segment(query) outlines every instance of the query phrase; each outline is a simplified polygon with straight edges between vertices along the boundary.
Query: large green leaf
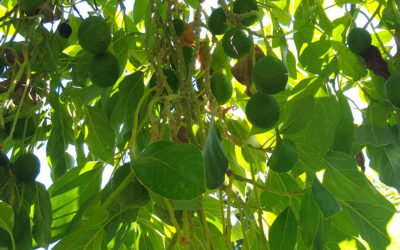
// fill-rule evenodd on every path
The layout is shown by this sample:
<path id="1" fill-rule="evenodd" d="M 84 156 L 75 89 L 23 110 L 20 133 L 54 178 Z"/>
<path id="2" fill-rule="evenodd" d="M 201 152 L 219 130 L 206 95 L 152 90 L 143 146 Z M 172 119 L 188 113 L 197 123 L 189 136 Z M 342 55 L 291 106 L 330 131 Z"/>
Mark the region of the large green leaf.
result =
<path id="1" fill-rule="evenodd" d="M 315 99 L 315 106 L 313 116 L 311 120 L 307 125 L 304 130 L 299 133 L 295 135 L 290 135 L 290 137 L 297 145 L 300 143 L 304 144 L 310 147 L 315 151 L 321 154 L 325 153 L 329 150 L 332 145 L 334 138 L 335 132 L 338 125 L 339 115 L 339 106 L 334 96 L 328 97 L 321 97 Z"/>
<path id="2" fill-rule="evenodd" d="M 221 136 L 217 126 L 213 124 L 210 128 L 205 147 L 203 155 L 204 155 L 205 168 L 206 186 L 209 189 L 215 189 L 224 183 L 226 170 L 228 169 L 228 160 L 223 150 L 221 142 Z"/>
<path id="3" fill-rule="evenodd" d="M 128 38 L 124 30 L 120 29 L 113 34 L 113 48 L 115 52 L 115 55 L 118 60 L 120 68 L 120 72 L 124 72 L 123 71 L 126 65 L 128 57 L 128 46 L 129 48 L 128 42 Z"/>
<path id="4" fill-rule="evenodd" d="M 315 102 L 312 94 L 307 96 L 289 101 L 287 108 L 286 114 L 283 119 L 283 124 L 281 128 L 280 127 L 280 132 L 284 134 L 288 134 L 300 132 L 301 130 L 305 128 L 312 118 L 313 117 L 314 107 Z"/>
<path id="5" fill-rule="evenodd" d="M 291 171 L 297 175 L 299 175 L 304 172 L 311 171 L 317 172 L 318 171 L 325 168 L 326 163 L 322 155 L 314 150 L 314 147 L 308 145 L 302 144 L 296 144 L 298 148 L 299 159 L 298 160 L 295 166 Z"/>
<path id="6" fill-rule="evenodd" d="M 295 247 L 297 235 L 297 224 L 296 219 L 290 207 L 286 209 L 281 213 L 280 213 L 271 226 L 269 232 L 269 244 L 271 249 L 281 250 L 287 250 L 294 249 Z"/>
<path id="7" fill-rule="evenodd" d="M 322 67 L 323 63 L 325 63 L 328 58 L 324 55 L 327 53 L 331 46 L 330 42 L 326 40 L 320 40 L 310 44 L 304 49 L 299 57 L 299 60 L 303 67 L 308 71 L 312 73 L 318 74 L 322 71 Z"/>
<path id="8" fill-rule="evenodd" d="M 368 156 L 370 159 L 370 167 L 377 171 L 379 175 L 379 179 L 384 183 L 395 188 L 400 192 L 400 145 L 397 143 L 395 143 L 390 145 L 379 147 L 368 146 L 367 149 Z"/>
<path id="9" fill-rule="evenodd" d="M 111 123 L 114 130 L 116 134 L 119 134 L 121 124 L 124 124 L 130 117 L 132 120 L 136 108 L 138 103 L 144 92 L 143 72 L 138 71 L 134 73 L 125 77 L 123 81 L 119 85 L 119 94 L 115 105 L 111 115 Z"/>
<path id="10" fill-rule="evenodd" d="M 106 114 L 101 109 L 90 107 L 86 107 L 86 115 L 85 124 L 88 131 L 86 141 L 89 151 L 101 159 L 105 161 L 111 160 L 114 154 L 115 136 L 109 120 L 108 119 Z"/>
<path id="11" fill-rule="evenodd" d="M 103 222 L 107 220 L 109 215 L 107 211 L 102 207 L 94 206 L 86 208 L 82 216 L 79 227 L 72 233 L 63 238 L 53 249 L 83 249 L 92 248 L 97 245 L 102 241 L 103 233 Z"/>
<path id="12" fill-rule="evenodd" d="M 53 97 L 55 98 L 50 98 L 54 111 L 52 114 L 52 129 L 49 136 L 47 143 L 46 152 L 49 158 L 49 162 L 52 169 L 52 176 L 53 180 L 55 180 L 65 173 L 68 170 L 73 167 L 73 159 L 66 151 L 69 144 L 73 144 L 75 140 L 74 135 L 72 128 L 72 120 L 67 111 L 65 106 L 62 106 L 60 102 L 58 97 Z"/>
<path id="13" fill-rule="evenodd" d="M 323 183 L 339 202 L 350 211 L 353 220 L 360 233 L 362 238 L 366 240 L 370 245 L 372 249 L 385 249 L 390 242 L 390 238 L 386 230 L 388 223 L 394 214 L 395 210 L 392 204 L 383 197 L 370 183 L 366 177 L 362 173 L 358 171 L 354 158 L 346 154 L 338 152 L 331 152 L 326 155 L 327 167 L 324 176 L 324 181 Z"/>
<path id="14" fill-rule="evenodd" d="M 372 124 L 364 124 L 356 128 L 355 133 L 355 138 L 356 142 L 362 145 L 381 146 L 388 145 L 393 143 L 397 140 L 395 136 L 390 129 L 386 128 L 379 127 Z"/>
<path id="15" fill-rule="evenodd" d="M 136 174 L 138 178 L 146 187 L 152 191 L 169 199 L 178 200 L 189 200 L 195 198 L 205 192 L 205 179 L 204 160 L 200 151 L 194 145 L 188 144 L 180 144 L 167 141 L 160 141 L 154 143 L 147 147 L 140 157 L 132 162 Z"/>
<path id="16" fill-rule="evenodd" d="M 36 190 L 36 194 L 34 204 L 33 224 L 32 233 L 33 237 L 38 245 L 39 246 L 46 247 L 51 241 L 51 234 L 52 216 L 52 212 L 50 200 L 48 192 L 43 184 L 37 183 Z"/>
<path id="17" fill-rule="evenodd" d="M 92 162 L 88 162 L 86 165 L 73 168 L 56 181 L 53 184 L 48 190 L 50 197 L 53 216 L 52 231 L 52 237 L 56 238 L 63 234 L 68 228 L 70 223 L 82 205 L 91 199 L 99 192 L 103 168 L 100 163 Z"/>

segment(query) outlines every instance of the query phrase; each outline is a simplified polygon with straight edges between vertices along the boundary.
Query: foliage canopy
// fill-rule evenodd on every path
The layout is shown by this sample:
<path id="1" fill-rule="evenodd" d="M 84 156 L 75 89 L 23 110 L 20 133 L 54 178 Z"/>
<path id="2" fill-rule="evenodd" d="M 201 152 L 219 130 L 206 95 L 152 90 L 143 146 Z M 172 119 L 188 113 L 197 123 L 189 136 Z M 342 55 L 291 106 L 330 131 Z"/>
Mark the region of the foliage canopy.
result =
<path id="1" fill-rule="evenodd" d="M 210 1 L 194 0 L 137 0 L 133 1 L 111 0 L 1 0 L 0 8 L 0 248 L 27 249 L 52 246 L 56 249 L 246 249 L 385 249 L 398 243 L 387 228 L 397 210 L 395 197 L 383 193 L 367 172 L 375 171 L 382 183 L 396 191 L 400 190 L 400 112 L 399 107 L 400 1 L 320 0 L 251 0 Z M 47 168 L 51 170 L 51 184 L 48 188 L 35 179 L 39 168 Z M 357 108 L 354 99 L 361 99 L 365 107 Z M 113 169 L 111 178 L 103 178 L 108 169 Z M 365 172 L 365 156 L 370 160 Z M 347 96 L 355 90 L 360 96 Z M 362 119 L 355 119 L 354 114 L 361 114 Z M 216 10 L 207 7 L 211 1 Z"/>

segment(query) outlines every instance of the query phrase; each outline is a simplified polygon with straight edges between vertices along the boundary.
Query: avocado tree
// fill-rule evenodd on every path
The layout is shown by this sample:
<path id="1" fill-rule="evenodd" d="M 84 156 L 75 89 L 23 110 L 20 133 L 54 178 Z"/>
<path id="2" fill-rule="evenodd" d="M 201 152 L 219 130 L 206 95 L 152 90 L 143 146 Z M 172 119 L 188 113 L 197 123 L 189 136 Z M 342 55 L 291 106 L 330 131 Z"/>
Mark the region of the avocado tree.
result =
<path id="1" fill-rule="evenodd" d="M 320 0 L 265 1 L 261 0 L 125 0 L 1 0 L 0 8 L 0 249 L 52 248 L 57 249 L 222 249 L 399 249 L 399 240 L 388 227 L 398 211 L 400 184 L 400 1 Z M 50 168 L 51 185 L 46 186 L 37 181 L 39 170 Z M 112 169 L 112 177 L 106 178 L 107 169 Z M 370 173 L 375 173 L 379 180 L 372 178 Z M 392 195 L 381 190 L 391 190 Z"/>

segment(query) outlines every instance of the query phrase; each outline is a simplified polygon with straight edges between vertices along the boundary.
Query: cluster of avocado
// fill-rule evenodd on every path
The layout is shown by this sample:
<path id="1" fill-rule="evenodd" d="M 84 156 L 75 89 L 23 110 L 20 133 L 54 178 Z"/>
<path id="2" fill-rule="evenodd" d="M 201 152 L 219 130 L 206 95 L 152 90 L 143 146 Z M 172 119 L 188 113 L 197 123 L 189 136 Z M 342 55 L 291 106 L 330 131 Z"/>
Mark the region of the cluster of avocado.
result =
<path id="1" fill-rule="evenodd" d="M 236 59 L 240 59 L 249 53 L 253 43 L 251 38 L 243 28 L 239 27 L 228 27 L 226 15 L 222 7 L 213 10 L 208 21 L 208 28 L 211 33 L 215 35 L 223 35 L 222 42 L 222 46 L 225 53 L 230 57 Z M 229 100 L 233 92 L 233 89 L 231 84 L 222 72 L 216 72 L 211 76 L 210 83 L 211 92 L 216 99 L 219 105 L 223 105 Z M 232 12 L 235 14 L 244 14 L 248 12 L 258 10 L 257 3 L 252 0 L 234 0 Z M 255 14 L 251 16 L 241 19 L 240 24 L 244 26 L 250 26 L 256 22 L 258 18 Z"/>
<path id="2" fill-rule="evenodd" d="M 272 56 L 264 56 L 257 61 L 254 66 L 252 72 L 252 77 L 254 85 L 257 91 L 250 99 L 247 104 L 245 110 L 246 116 L 250 123 L 259 128 L 264 129 L 270 129 L 276 125 L 280 115 L 280 108 L 278 102 L 272 95 L 276 94 L 284 90 L 288 81 L 288 70 L 284 63 L 280 60 Z"/>
<path id="3" fill-rule="evenodd" d="M 258 59 L 252 70 L 252 77 L 254 85 L 258 92 L 251 97 L 246 106 L 245 112 L 248 119 L 254 126 L 264 129 L 270 129 L 276 124 L 279 118 L 280 112 L 279 104 L 272 95 L 280 92 L 284 90 L 288 81 L 288 72 L 287 68 L 282 61 L 272 56 L 266 56 Z M 258 18 L 257 15 L 251 15 L 244 18 L 240 19 L 240 25 L 233 27 L 228 27 L 226 14 L 224 9 L 220 7 L 212 11 L 208 21 L 208 25 L 209 31 L 215 35 L 223 35 L 222 42 L 223 49 L 226 55 L 235 59 L 239 59 L 247 55 L 250 51 L 253 45 L 252 38 L 241 26 L 250 26 L 256 22 Z M 232 87 L 223 74 L 219 72 L 212 74 L 210 81 L 211 90 L 216 99 L 219 104 L 223 104 L 228 101 L 232 93 Z M 249 12 L 258 10 L 256 1 L 250 0 L 234 0 L 232 10 L 234 14 L 244 14 Z"/>
<path id="4" fill-rule="evenodd" d="M 227 22 L 227 18 L 224 11 L 221 7 L 212 11 L 208 21 L 208 28 L 211 33 L 215 35 L 224 35 L 222 39 L 222 43 L 224 51 L 229 57 L 237 59 L 241 58 L 248 54 L 252 46 L 252 42 L 251 38 L 244 29 L 239 26 L 229 28 Z M 256 1 L 252 0 L 236 0 L 233 4 L 233 10 L 232 10 L 234 14 L 243 14 L 247 13 L 251 11 L 257 11 L 258 9 Z M 258 18 L 257 15 L 251 15 L 251 16 L 240 19 L 240 24 L 244 26 L 250 26 L 256 22 Z"/>
<path id="5" fill-rule="evenodd" d="M 8 158 L 4 153 L 0 152 L 0 180 L 7 176 L 9 169 L 18 182 L 27 183 L 34 182 L 39 173 L 40 169 L 40 162 L 38 158 L 32 153 L 26 153 L 19 156 L 15 161 L 11 164 Z"/>
<path id="6" fill-rule="evenodd" d="M 85 59 L 88 63 L 89 75 L 88 73 L 89 78 L 94 85 L 105 88 L 109 87 L 115 84 L 120 75 L 120 68 L 119 63 L 115 55 L 109 52 L 108 48 L 111 42 L 111 32 L 109 26 L 103 18 L 99 16 L 90 16 L 83 21 L 79 27 L 78 34 L 79 43 L 86 52 L 88 52 Z M 75 67 L 73 71 L 76 69 L 79 70 L 79 67 Z"/>

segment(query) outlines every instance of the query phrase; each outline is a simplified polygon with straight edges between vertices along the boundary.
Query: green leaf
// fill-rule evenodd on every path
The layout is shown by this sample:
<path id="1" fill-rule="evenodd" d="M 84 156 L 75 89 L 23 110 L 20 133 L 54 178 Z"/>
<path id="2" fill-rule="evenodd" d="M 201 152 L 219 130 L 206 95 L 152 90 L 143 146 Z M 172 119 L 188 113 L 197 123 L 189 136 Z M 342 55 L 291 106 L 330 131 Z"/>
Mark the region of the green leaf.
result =
<path id="1" fill-rule="evenodd" d="M 355 54 L 347 47 L 342 43 L 337 41 L 331 41 L 332 47 L 337 53 L 339 65 L 339 67 L 344 75 L 352 77 L 354 81 L 356 81 L 367 75 L 367 70 L 363 61 L 362 57 L 359 56 Z"/>
<path id="2" fill-rule="evenodd" d="M 395 142 L 396 141 L 396 137 L 395 136 L 390 129 L 386 128 L 379 127 L 372 124 L 363 124 L 355 129 L 355 139 L 357 143 L 364 145 L 379 146 L 383 146 L 391 144 Z"/>
<path id="3" fill-rule="evenodd" d="M 144 19 L 145 14 L 147 9 L 149 5 L 149 1 L 145 0 L 136 0 L 134 1 L 133 14 L 134 23 L 135 25 L 137 24 Z"/>
<path id="4" fill-rule="evenodd" d="M 318 10 L 319 22 L 319 26 L 330 36 L 332 35 L 332 31 L 334 28 L 334 27 L 331 21 L 328 17 L 321 5 L 318 5 Z"/>
<path id="5" fill-rule="evenodd" d="M 299 60 L 303 67 L 308 71 L 315 74 L 319 74 L 322 70 L 322 66 L 327 60 L 326 54 L 329 50 L 331 46 L 330 42 L 326 40 L 319 40 L 321 41 L 317 41 L 310 44 L 304 49 L 299 57 Z"/>
<path id="6" fill-rule="evenodd" d="M 68 170 L 73 167 L 74 162 L 72 158 L 66 151 L 69 144 L 73 144 L 75 142 L 74 133 L 72 129 L 72 120 L 67 111 L 65 106 L 62 106 L 58 97 L 56 96 L 52 96 L 49 98 L 54 111 L 52 114 L 52 129 L 48 138 L 46 149 L 46 153 L 49 158 L 49 162 L 52 169 L 52 179 L 55 180 L 65 173 Z"/>
<path id="7" fill-rule="evenodd" d="M 349 155 L 339 152 L 331 152 L 326 155 L 327 167 L 324 176 L 324 185 L 346 209 L 350 212 L 354 222 L 361 235 L 361 237 L 369 243 L 372 249 L 385 249 L 390 242 L 390 238 L 386 230 L 388 224 L 395 212 L 393 205 L 382 196 L 370 183 L 363 173 L 358 171 L 354 158 Z"/>
<path id="8" fill-rule="evenodd" d="M 306 127 L 308 123 L 309 123 L 313 116 L 315 101 L 314 97 L 311 95 L 307 95 L 307 96 L 300 98 L 290 100 L 287 107 L 286 115 L 283 119 L 283 124 L 281 128 L 280 127 L 280 132 L 284 134 L 290 134 L 299 132 Z"/>
<path id="9" fill-rule="evenodd" d="M 89 149 L 89 151 L 101 159 L 105 161 L 111 160 L 114 154 L 115 137 L 110 122 L 107 117 L 105 113 L 100 109 L 91 107 L 87 107 L 86 112 L 85 125 L 88 131 L 87 136 L 85 139 Z"/>
<path id="10" fill-rule="evenodd" d="M 328 97 L 321 97 L 315 99 L 315 106 L 313 116 L 311 120 L 306 127 L 302 132 L 295 135 L 291 135 L 289 138 L 293 140 L 297 144 L 304 144 L 308 146 L 314 150 L 322 155 L 328 151 L 332 145 L 339 118 L 339 107 L 335 97 L 332 96 Z"/>
<path id="11" fill-rule="evenodd" d="M 52 231 L 52 237 L 55 238 L 59 237 L 64 234 L 75 215 L 78 211 L 81 205 L 85 203 L 91 199 L 99 192 L 103 168 L 100 163 L 92 162 L 88 162 L 86 165 L 73 168 L 53 183 L 53 184 L 48 190 L 50 197 L 53 216 Z"/>
<path id="12" fill-rule="evenodd" d="M 400 145 L 396 143 L 390 145 L 379 147 L 367 146 L 367 153 L 370 160 L 370 167 L 377 171 L 379 175 L 379 179 L 384 183 L 389 186 L 395 187 L 400 192 Z"/>
<path id="13" fill-rule="evenodd" d="M 296 145 L 289 139 L 278 139 L 274 150 L 268 162 L 268 166 L 273 170 L 280 173 L 285 172 L 287 172 L 294 167 L 298 159 L 298 154 Z"/>
<path id="14" fill-rule="evenodd" d="M 154 143 L 147 147 L 140 157 L 132 162 L 136 174 L 138 178 L 147 188 L 156 193 L 169 199 L 176 200 L 188 200 L 193 199 L 205 192 L 205 178 L 204 161 L 201 153 L 194 145 L 188 144 L 179 144 L 167 141 L 160 141 Z"/>
<path id="15" fill-rule="evenodd" d="M 270 7 L 271 11 L 271 14 L 277 18 L 281 24 L 288 26 L 290 25 L 292 18 L 292 17 L 289 11 L 285 10 L 282 9 L 277 6 L 271 2 L 267 2 L 266 5 Z"/>
<path id="16" fill-rule="evenodd" d="M 298 183 L 296 181 L 293 177 L 286 173 L 277 173 L 273 171 L 270 171 L 266 180 L 265 186 L 277 191 L 284 192 L 292 192 L 296 191 L 298 187 Z M 267 191 L 262 191 L 260 198 L 260 204 L 264 210 L 272 212 L 277 214 L 284 210 L 289 204 L 289 197 Z"/>
<path id="17" fill-rule="evenodd" d="M 320 214 L 320 218 L 319 220 L 320 222 L 317 233 L 314 239 L 313 245 L 315 249 L 325 249 L 327 243 L 329 239 L 331 231 L 331 221 L 332 220 L 328 219 L 323 218 Z"/>
<path id="18" fill-rule="evenodd" d="M 320 221 L 320 211 L 315 203 L 313 198 L 311 189 L 306 189 L 301 202 L 300 211 L 300 220 L 299 224 L 304 244 L 308 247 L 312 245 L 318 230 L 319 225 Z"/>
<path id="19" fill-rule="evenodd" d="M 303 144 L 297 144 L 299 158 L 295 166 L 292 170 L 293 173 L 296 173 L 296 176 L 299 175 L 304 172 L 310 171 L 317 172 L 326 167 L 326 163 L 324 157 L 319 153 L 314 150 L 314 147 Z"/>
<path id="20" fill-rule="evenodd" d="M 115 56 L 117 57 L 120 67 L 120 72 L 124 72 L 123 71 L 127 63 L 128 57 L 128 38 L 123 29 L 120 29 L 113 34 L 113 48 L 115 52 Z"/>
<path id="21" fill-rule="evenodd" d="M 116 134 L 119 134 L 121 124 L 124 124 L 129 118 L 133 120 L 134 113 L 141 97 L 143 96 L 144 92 L 143 72 L 138 71 L 125 77 L 123 81 L 119 85 L 119 94 L 115 106 L 111 115 L 111 122 L 113 127 Z"/>
<path id="22" fill-rule="evenodd" d="M 225 243 L 224 238 L 220 230 L 213 224 L 207 221 L 207 225 L 209 233 L 209 238 L 211 242 L 214 249 L 219 249 L 223 250 L 227 249 Z M 200 221 L 196 216 L 192 220 L 194 227 L 194 232 L 196 235 L 198 239 L 204 239 L 204 233 L 203 228 Z M 207 249 L 207 247 L 205 244 L 204 240 L 200 240 L 202 241 L 195 241 L 195 244 L 198 245 L 198 249 Z"/>
<path id="23" fill-rule="evenodd" d="M 314 7 L 312 1 L 301 1 L 301 2 L 294 15 L 294 29 L 298 31 L 295 32 L 293 37 L 297 49 L 298 55 L 301 50 L 304 43 L 310 44 L 312 40 L 314 35 L 314 24 L 311 22 L 313 21 L 310 17 L 314 16 Z"/>
<path id="24" fill-rule="evenodd" d="M 8 204 L 2 201 L 0 201 L 0 229 L 4 229 L 9 235 L 11 237 L 13 237 L 12 233 L 14 225 L 14 213 L 12 207 Z"/>
<path id="25" fill-rule="evenodd" d="M 109 215 L 107 211 L 102 207 L 95 206 L 91 206 L 86 209 L 83 213 L 79 226 L 73 233 L 69 234 L 60 241 L 53 249 L 64 249 L 68 248 L 73 249 L 85 249 L 96 244 L 95 242 L 102 241 L 100 240 L 103 236 L 103 222 L 106 221 Z"/>
<path id="26" fill-rule="evenodd" d="M 204 156 L 205 167 L 206 187 L 209 189 L 216 189 L 224 183 L 225 178 L 225 174 L 228 168 L 228 160 L 223 150 L 221 142 L 221 136 L 217 126 L 214 123 L 210 128 L 205 147 L 203 154 Z"/>
<path id="27" fill-rule="evenodd" d="M 280 213 L 271 226 L 269 232 L 269 241 L 270 249 L 278 250 L 282 249 L 283 250 L 287 250 L 294 249 L 295 247 L 297 235 L 297 224 L 296 219 L 290 207 L 289 207 Z"/>
<path id="28" fill-rule="evenodd" d="M 199 209 L 203 206 L 202 205 L 201 201 L 197 198 L 189 200 L 169 200 L 171 207 L 176 210 L 195 210 Z M 153 192 L 150 192 L 152 200 L 158 205 L 163 208 L 167 209 L 168 207 L 165 202 L 164 197 Z"/>
<path id="29" fill-rule="evenodd" d="M 33 237 L 38 245 L 39 246 L 46 247 L 51 241 L 52 210 L 49 195 L 44 185 L 37 182 L 36 189 L 36 195 L 34 203 L 34 207 L 33 224 L 32 233 Z"/>
<path id="30" fill-rule="evenodd" d="M 296 58 L 291 51 L 288 51 L 287 58 L 287 65 L 289 76 L 294 79 L 297 79 L 297 73 L 296 62 Z"/>
<path id="31" fill-rule="evenodd" d="M 89 70 L 91 63 L 93 59 L 93 55 L 85 51 L 81 51 L 76 57 L 76 61 L 75 64 L 72 68 L 71 75 L 72 81 L 75 86 L 85 87 L 88 83 L 89 74 Z"/>
<path id="32" fill-rule="evenodd" d="M 342 92 L 337 92 L 338 98 L 340 111 L 339 116 L 339 123 L 335 134 L 333 146 L 333 151 L 339 151 L 350 154 L 352 149 L 354 136 L 354 125 L 352 112 L 347 99 Z"/>
<path id="33" fill-rule="evenodd" d="M 16 249 L 32 249 L 32 234 L 30 224 L 30 219 L 29 212 L 22 208 L 21 207 L 20 211 L 15 211 L 14 218 L 13 236 L 15 240 L 15 245 Z"/>
<path id="34" fill-rule="evenodd" d="M 139 245 L 139 249 L 149 250 L 153 250 L 154 248 L 152 244 L 151 240 L 149 236 L 144 233 L 146 232 L 142 232 L 142 234 L 140 236 Z"/>
<path id="35" fill-rule="evenodd" d="M 312 190 L 313 198 L 314 200 L 325 217 L 328 218 L 342 211 L 342 207 L 341 206 L 335 198 L 319 181 L 315 176 L 312 183 Z"/>
<path id="36" fill-rule="evenodd" d="M 199 1 L 197 0 L 185 0 L 185 3 L 190 5 L 192 8 L 196 9 L 199 3 Z"/>

